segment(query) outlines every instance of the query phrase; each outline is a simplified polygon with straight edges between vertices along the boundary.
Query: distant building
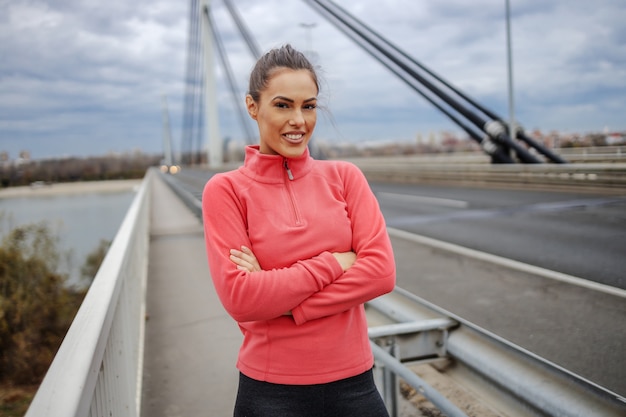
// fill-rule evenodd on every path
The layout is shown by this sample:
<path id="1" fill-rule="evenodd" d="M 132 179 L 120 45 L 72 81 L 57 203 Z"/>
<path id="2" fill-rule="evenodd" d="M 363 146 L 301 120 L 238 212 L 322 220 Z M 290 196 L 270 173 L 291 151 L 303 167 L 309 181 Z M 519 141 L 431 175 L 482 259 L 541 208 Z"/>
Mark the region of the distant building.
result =
<path id="1" fill-rule="evenodd" d="M 605 139 L 606 144 L 611 146 L 616 145 L 626 144 L 626 135 L 623 133 L 617 132 L 614 132 L 606 134 Z"/>

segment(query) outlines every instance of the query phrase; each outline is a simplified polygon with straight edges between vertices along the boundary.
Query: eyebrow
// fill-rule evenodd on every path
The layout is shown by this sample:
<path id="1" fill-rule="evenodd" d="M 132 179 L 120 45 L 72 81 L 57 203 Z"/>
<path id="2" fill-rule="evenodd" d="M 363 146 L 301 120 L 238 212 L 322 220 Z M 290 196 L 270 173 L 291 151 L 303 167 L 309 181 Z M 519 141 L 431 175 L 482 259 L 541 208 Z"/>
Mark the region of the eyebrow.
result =
<path id="1" fill-rule="evenodd" d="M 280 100 L 282 100 L 292 103 L 296 102 L 294 100 L 283 96 L 275 96 L 272 101 L 279 99 Z M 304 100 L 305 103 L 318 100 L 317 99 L 317 97 L 314 97 Z"/>

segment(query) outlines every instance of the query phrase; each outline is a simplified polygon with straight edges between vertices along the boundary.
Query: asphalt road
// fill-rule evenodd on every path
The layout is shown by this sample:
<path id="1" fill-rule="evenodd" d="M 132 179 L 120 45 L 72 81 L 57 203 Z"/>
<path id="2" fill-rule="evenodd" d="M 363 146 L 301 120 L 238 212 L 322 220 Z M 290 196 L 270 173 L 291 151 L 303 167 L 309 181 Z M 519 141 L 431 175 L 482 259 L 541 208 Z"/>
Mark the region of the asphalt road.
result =
<path id="1" fill-rule="evenodd" d="M 609 196 L 558 192 L 484 189 L 415 185 L 383 184 L 371 184 L 389 226 L 511 259 L 619 288 L 626 289 L 626 196 Z"/>

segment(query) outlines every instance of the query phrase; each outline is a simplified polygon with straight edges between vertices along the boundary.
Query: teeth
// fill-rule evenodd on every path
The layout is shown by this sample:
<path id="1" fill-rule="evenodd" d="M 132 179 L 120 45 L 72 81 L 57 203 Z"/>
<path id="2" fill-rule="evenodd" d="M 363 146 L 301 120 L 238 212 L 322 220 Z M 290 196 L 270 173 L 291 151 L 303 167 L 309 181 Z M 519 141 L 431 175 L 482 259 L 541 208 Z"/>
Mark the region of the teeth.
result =
<path id="1" fill-rule="evenodd" d="M 285 134 L 285 136 L 289 139 L 296 140 L 302 138 L 303 135 L 301 134 Z"/>

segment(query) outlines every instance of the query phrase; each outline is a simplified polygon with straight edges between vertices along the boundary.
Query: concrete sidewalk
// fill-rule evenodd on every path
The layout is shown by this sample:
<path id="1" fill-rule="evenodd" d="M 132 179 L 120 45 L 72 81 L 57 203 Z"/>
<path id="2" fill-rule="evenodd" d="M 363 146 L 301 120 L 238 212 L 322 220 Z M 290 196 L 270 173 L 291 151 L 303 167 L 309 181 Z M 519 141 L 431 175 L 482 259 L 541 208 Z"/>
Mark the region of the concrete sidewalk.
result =
<path id="1" fill-rule="evenodd" d="M 161 179 L 152 182 L 151 235 L 147 289 L 147 316 L 145 342 L 142 411 L 142 417 L 170 417 L 227 416 L 232 414 L 237 389 L 238 373 L 235 364 L 242 337 L 235 322 L 224 310 L 213 288 L 205 253 L 202 224 Z"/>

